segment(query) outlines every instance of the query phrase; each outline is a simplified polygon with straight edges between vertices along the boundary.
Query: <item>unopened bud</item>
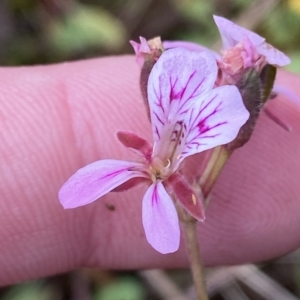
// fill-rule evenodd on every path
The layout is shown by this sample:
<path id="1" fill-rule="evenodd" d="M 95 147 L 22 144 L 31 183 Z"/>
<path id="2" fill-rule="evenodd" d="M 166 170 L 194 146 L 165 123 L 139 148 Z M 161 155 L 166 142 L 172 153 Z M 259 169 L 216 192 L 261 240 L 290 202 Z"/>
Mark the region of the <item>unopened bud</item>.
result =
<path id="1" fill-rule="evenodd" d="M 143 98 L 147 113 L 149 120 L 150 118 L 150 113 L 148 101 L 147 91 L 148 79 L 151 71 L 154 65 L 164 51 L 163 45 L 160 37 L 156 37 L 152 39 L 147 41 L 150 51 L 149 53 L 145 53 L 144 58 L 144 62 L 142 66 L 140 77 L 140 85 L 141 93 Z"/>
<path id="2" fill-rule="evenodd" d="M 232 151 L 242 146 L 249 141 L 254 129 L 257 120 L 260 112 L 262 108 L 265 103 L 270 97 L 273 86 L 275 80 L 276 72 L 276 68 L 270 65 L 266 65 L 262 70 L 260 74 L 254 69 L 250 69 L 246 71 L 236 85 L 240 92 L 245 106 L 250 114 L 249 118 L 245 124 L 241 128 L 236 138 L 230 143 L 224 146 L 227 150 Z"/>

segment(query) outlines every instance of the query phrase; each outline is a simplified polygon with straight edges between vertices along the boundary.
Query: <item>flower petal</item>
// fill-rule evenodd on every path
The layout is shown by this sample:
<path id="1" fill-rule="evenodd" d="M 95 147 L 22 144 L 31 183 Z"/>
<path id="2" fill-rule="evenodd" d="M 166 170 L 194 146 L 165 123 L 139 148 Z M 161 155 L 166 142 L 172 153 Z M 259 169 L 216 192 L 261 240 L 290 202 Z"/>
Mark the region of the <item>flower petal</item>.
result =
<path id="1" fill-rule="evenodd" d="M 205 94 L 200 96 L 198 100 L 191 110 L 190 120 L 187 124 L 187 137 L 185 141 L 185 146 L 179 158 L 179 163 L 186 157 L 193 154 L 198 153 L 211 148 L 231 142 L 237 135 L 241 127 L 249 118 L 249 113 L 244 105 L 239 90 L 234 86 L 223 86 L 216 88 Z"/>
<path id="2" fill-rule="evenodd" d="M 166 40 L 162 42 L 165 49 L 169 49 L 181 47 L 181 48 L 185 48 L 192 51 L 208 51 L 212 53 L 216 58 L 220 58 L 220 54 L 206 47 L 199 44 L 193 42 L 176 40 L 177 41 L 170 41 Z"/>
<path id="3" fill-rule="evenodd" d="M 150 74 L 148 82 L 148 97 L 154 141 L 160 140 L 163 135 L 164 129 L 168 128 L 171 123 L 174 127 L 175 121 L 185 118 L 188 109 L 199 95 L 204 92 L 210 90 L 215 82 L 217 74 L 217 68 L 216 61 L 213 55 L 207 51 L 192 51 L 182 48 L 175 48 L 164 52 L 154 66 Z"/>
<path id="4" fill-rule="evenodd" d="M 143 200 L 142 212 L 143 224 L 147 240 L 153 248 L 163 254 L 174 252 L 178 250 L 180 241 L 180 231 L 178 217 L 175 207 L 172 200 L 166 191 L 162 183 L 159 180 L 156 184 L 152 184 L 145 193 Z"/>
<path id="5" fill-rule="evenodd" d="M 268 63 L 272 65 L 276 65 L 280 67 L 285 65 L 290 64 L 291 61 L 289 57 L 287 56 L 282 52 L 278 50 L 271 45 L 267 43 L 264 43 L 258 47 L 257 48 L 257 52 L 260 54 L 265 56 Z"/>
<path id="6" fill-rule="evenodd" d="M 125 161 L 115 160 L 99 160 L 80 169 L 73 175 L 69 179 L 62 187 L 59 192 L 59 199 L 64 208 L 73 208 L 91 203 L 126 181 L 135 177 L 147 177 L 140 171 L 144 166 L 143 164 Z"/>
<path id="7" fill-rule="evenodd" d="M 217 16 L 214 15 L 213 17 L 216 24 L 219 30 L 222 40 L 224 49 L 227 49 L 232 47 L 239 42 L 244 40 L 245 37 L 248 37 L 251 42 L 254 46 L 257 46 L 265 42 L 265 39 L 259 35 L 234 23 L 230 21 L 225 18 Z"/>
<path id="8" fill-rule="evenodd" d="M 224 49 L 230 48 L 234 46 L 239 42 L 244 41 L 246 36 L 255 47 L 257 52 L 262 55 L 265 56 L 268 63 L 273 65 L 282 66 L 286 65 L 290 63 L 290 59 L 282 52 L 278 50 L 270 44 L 266 43 L 264 38 L 253 32 L 242 27 L 241 27 L 234 23 L 222 17 L 217 16 L 213 16 L 216 24 L 219 30 L 222 40 Z"/>

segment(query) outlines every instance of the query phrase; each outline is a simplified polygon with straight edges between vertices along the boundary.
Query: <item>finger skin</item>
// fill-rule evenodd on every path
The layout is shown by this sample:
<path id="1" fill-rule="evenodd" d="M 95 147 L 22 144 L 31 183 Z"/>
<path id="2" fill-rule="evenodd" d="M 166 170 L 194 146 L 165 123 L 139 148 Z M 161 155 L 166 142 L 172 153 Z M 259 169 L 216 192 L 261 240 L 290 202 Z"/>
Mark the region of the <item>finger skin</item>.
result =
<path id="1" fill-rule="evenodd" d="M 25 68 L 0 68 L 0 127 L 1 133 L 0 156 L 1 161 L 0 174 L 0 284 L 5 285 L 27 279 L 58 273 L 85 266 L 118 269 L 128 269 L 154 267 L 175 267 L 186 266 L 187 262 L 183 240 L 179 251 L 169 255 L 160 255 L 146 241 L 141 218 L 141 200 L 146 186 L 140 186 L 127 192 L 111 193 L 90 205 L 70 210 L 64 210 L 57 198 L 59 188 L 77 169 L 96 160 L 108 158 L 121 159 L 133 158 L 132 154 L 117 141 L 115 134 L 118 130 L 132 131 L 151 142 L 151 128 L 146 116 L 138 86 L 139 70 L 133 57 L 126 56 L 97 59 L 57 65 Z M 210 205 L 207 210 L 206 221 L 198 226 L 204 261 L 206 265 L 232 264 L 264 260 L 289 252 L 300 245 L 300 183 L 300 129 L 299 106 L 283 97 L 279 97 L 268 104 L 270 109 L 293 127 L 291 134 L 286 132 L 262 113 L 252 138 L 248 144 L 235 152 L 223 171 L 212 193 Z M 278 75 L 280 84 L 284 84 L 300 95 L 298 88 L 300 79 L 294 75 L 283 73 Z"/>

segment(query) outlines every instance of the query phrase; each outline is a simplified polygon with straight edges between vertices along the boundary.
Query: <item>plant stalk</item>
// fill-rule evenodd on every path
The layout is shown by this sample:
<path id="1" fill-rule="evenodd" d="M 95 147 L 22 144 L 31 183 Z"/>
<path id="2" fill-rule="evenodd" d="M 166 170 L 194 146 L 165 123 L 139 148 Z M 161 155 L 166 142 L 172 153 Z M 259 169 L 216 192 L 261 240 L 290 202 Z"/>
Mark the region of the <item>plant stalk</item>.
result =
<path id="1" fill-rule="evenodd" d="M 203 266 L 198 238 L 197 233 L 197 220 L 186 212 L 184 208 L 179 205 L 177 207 L 178 214 L 180 219 L 183 224 L 184 231 L 186 239 L 186 242 L 191 271 L 196 291 L 197 300 L 209 300 L 206 289 L 203 269 L 202 265 Z"/>

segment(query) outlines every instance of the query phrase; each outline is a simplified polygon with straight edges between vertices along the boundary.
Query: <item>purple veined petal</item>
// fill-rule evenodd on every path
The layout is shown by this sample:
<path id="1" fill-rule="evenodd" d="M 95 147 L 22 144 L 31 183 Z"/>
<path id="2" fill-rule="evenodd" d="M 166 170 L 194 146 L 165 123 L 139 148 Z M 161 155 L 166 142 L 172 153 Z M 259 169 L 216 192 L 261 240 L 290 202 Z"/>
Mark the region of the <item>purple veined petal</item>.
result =
<path id="1" fill-rule="evenodd" d="M 165 49 L 170 49 L 179 47 L 189 49 L 187 50 L 194 51 L 208 51 L 212 53 L 215 57 L 216 58 L 220 58 L 220 54 L 206 47 L 196 43 L 187 41 L 171 41 L 165 40 L 167 41 L 163 41 L 163 45 Z"/>
<path id="2" fill-rule="evenodd" d="M 190 118 L 187 124 L 187 136 L 185 142 L 185 148 L 183 148 L 181 154 L 178 155 L 178 164 L 186 157 L 220 145 L 226 144 L 232 141 L 237 135 L 241 127 L 249 118 L 249 113 L 243 103 L 240 93 L 236 87 L 227 85 L 216 88 L 199 97 L 197 104 L 193 106 Z"/>
<path id="3" fill-rule="evenodd" d="M 162 183 L 159 181 L 156 183 L 151 185 L 146 192 L 143 199 L 142 210 L 142 214 L 143 224 L 147 240 L 154 249 L 163 254 L 171 253 L 178 250 L 180 241 L 180 231 L 178 217 L 174 204 L 168 193 L 166 191 Z"/>
<path id="4" fill-rule="evenodd" d="M 222 40 L 224 49 L 227 49 L 232 47 L 242 40 L 247 36 L 253 45 L 256 46 L 260 45 L 265 42 L 265 39 L 259 35 L 234 23 L 230 21 L 225 18 L 217 16 L 214 15 L 213 17 L 216 24 L 219 30 Z"/>
<path id="5" fill-rule="evenodd" d="M 186 117 L 187 112 L 195 99 L 202 93 L 211 89 L 215 82 L 217 74 L 217 65 L 214 57 L 209 51 L 192 51 L 182 48 L 175 48 L 164 52 L 154 66 L 150 74 L 148 82 L 148 97 L 151 119 L 154 141 L 160 140 L 164 130 L 170 123 L 174 124 Z"/>
<path id="6" fill-rule="evenodd" d="M 270 64 L 280 66 L 278 67 L 284 66 L 288 64 L 290 64 L 291 61 L 289 57 L 287 56 L 282 52 L 278 50 L 271 45 L 267 43 L 263 43 L 263 44 L 257 47 L 257 52 L 260 54 L 265 56 L 268 63 Z"/>
<path id="7" fill-rule="evenodd" d="M 69 179 L 62 187 L 59 192 L 59 199 L 64 208 L 73 208 L 85 205 L 91 203 L 123 183 L 134 177 L 148 177 L 142 172 L 144 165 L 139 163 L 116 160 L 101 160 L 90 164 L 80 169 L 73 175 Z"/>

